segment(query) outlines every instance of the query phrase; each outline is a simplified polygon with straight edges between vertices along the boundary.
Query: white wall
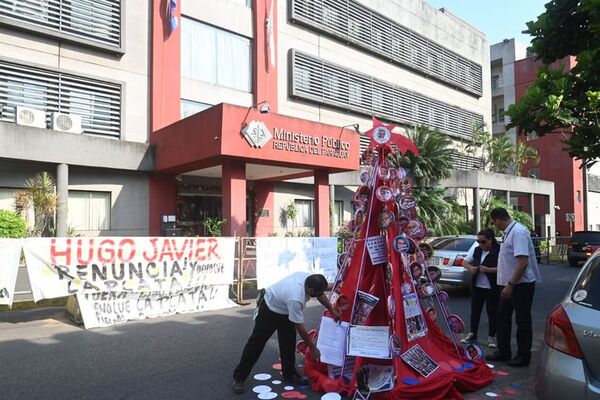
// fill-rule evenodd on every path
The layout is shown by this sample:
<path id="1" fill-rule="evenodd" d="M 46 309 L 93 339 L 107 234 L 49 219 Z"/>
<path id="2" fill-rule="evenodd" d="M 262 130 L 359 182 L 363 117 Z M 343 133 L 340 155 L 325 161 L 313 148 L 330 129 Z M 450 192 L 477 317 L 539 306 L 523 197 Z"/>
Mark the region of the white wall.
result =
<path id="1" fill-rule="evenodd" d="M 121 139 L 138 142 L 148 142 L 149 100 L 149 50 L 150 2 L 142 1 L 122 1 L 125 11 L 125 29 L 123 34 L 125 54 L 121 57 L 105 52 L 89 49 L 78 44 L 62 43 L 55 39 L 0 26 L 0 57 L 24 64 L 57 69 L 62 72 L 77 75 L 84 74 L 100 80 L 118 81 L 124 84 L 122 105 L 125 111 L 121 126 Z"/>
<path id="2" fill-rule="evenodd" d="M 445 102 L 455 105 L 484 116 L 484 120 L 489 126 L 491 119 L 490 74 L 489 47 L 484 34 L 447 12 L 441 12 L 422 1 L 414 0 L 362 0 L 364 5 L 421 34 L 482 66 L 483 96 L 478 98 L 459 91 L 398 66 L 303 27 L 296 26 L 287 20 L 288 2 L 280 0 L 278 9 L 279 27 L 277 65 L 279 69 L 279 113 L 341 126 L 358 122 L 363 131 L 372 127 L 370 119 L 312 104 L 298 102 L 288 98 L 288 79 L 289 74 L 288 53 L 290 49 L 295 49 L 337 64 L 349 66 L 353 69 Z"/>

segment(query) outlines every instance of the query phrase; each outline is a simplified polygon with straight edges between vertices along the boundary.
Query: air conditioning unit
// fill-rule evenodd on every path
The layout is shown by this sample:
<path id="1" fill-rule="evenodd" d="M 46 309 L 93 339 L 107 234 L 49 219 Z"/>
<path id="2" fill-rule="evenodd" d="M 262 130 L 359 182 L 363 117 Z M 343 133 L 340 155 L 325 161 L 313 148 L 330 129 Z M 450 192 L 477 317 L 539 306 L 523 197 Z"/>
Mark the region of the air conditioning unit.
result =
<path id="1" fill-rule="evenodd" d="M 82 133 L 81 121 L 81 117 L 77 115 L 67 114 L 55 112 L 52 115 L 52 129 L 59 131 L 80 134 Z"/>
<path id="2" fill-rule="evenodd" d="M 20 125 L 40 128 L 45 129 L 46 127 L 46 113 L 43 111 L 25 107 L 21 107 L 17 106 L 15 109 L 15 120 L 16 124 Z"/>

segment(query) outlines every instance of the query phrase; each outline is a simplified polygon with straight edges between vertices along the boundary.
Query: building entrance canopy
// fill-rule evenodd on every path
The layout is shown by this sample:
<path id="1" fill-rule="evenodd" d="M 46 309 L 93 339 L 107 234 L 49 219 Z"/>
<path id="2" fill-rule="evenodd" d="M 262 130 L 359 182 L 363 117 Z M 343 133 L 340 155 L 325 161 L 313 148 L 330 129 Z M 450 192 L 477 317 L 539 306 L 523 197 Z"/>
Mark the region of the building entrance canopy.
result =
<path id="1" fill-rule="evenodd" d="M 247 234 L 246 181 L 264 182 L 301 177 L 314 176 L 314 209 L 315 231 L 316 236 L 329 236 L 329 173 L 353 171 L 359 169 L 360 141 L 357 132 L 339 127 L 271 113 L 261 113 L 255 107 L 247 108 L 223 103 L 165 127 L 154 133 L 151 140 L 156 152 L 156 173 L 151 182 L 151 221 L 158 221 L 161 214 L 175 212 L 175 175 L 179 174 L 221 178 L 222 216 L 226 222 L 223 228 L 223 235 L 236 236 Z M 257 189 L 255 184 L 257 208 L 268 208 L 273 196 Z M 257 222 L 257 231 L 270 221 L 261 217 Z"/>
<path id="2" fill-rule="evenodd" d="M 210 169 L 223 164 L 224 160 L 234 160 L 252 164 L 273 166 L 272 174 L 261 171 L 260 178 L 265 179 L 274 178 L 278 176 L 317 170 L 333 173 L 357 170 L 359 166 L 360 147 L 358 134 L 352 130 L 272 113 L 262 114 L 256 109 L 222 103 L 211 108 L 170 125 L 158 131 L 153 135 L 152 142 L 156 147 L 156 171 L 175 174 L 206 169 Z M 281 174 L 282 168 L 293 172 L 289 174 Z"/>

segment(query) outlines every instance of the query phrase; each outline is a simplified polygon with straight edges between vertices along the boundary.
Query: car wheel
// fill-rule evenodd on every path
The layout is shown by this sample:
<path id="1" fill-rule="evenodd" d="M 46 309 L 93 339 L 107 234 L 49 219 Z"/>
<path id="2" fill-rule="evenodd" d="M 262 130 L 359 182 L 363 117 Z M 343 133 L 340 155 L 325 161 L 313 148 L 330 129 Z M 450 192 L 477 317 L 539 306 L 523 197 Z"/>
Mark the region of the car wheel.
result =
<path id="1" fill-rule="evenodd" d="M 578 263 L 577 259 L 569 258 L 568 257 L 568 262 L 570 266 L 575 267 L 577 267 Z"/>

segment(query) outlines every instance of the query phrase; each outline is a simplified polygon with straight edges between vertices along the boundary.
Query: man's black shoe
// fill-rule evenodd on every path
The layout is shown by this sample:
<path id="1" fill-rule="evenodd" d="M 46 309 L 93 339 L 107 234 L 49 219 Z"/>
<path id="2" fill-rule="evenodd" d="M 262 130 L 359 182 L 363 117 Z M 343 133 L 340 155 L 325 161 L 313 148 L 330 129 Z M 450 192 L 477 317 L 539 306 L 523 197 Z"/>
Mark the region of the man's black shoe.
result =
<path id="1" fill-rule="evenodd" d="M 507 364 L 512 367 L 524 367 L 529 366 L 530 362 L 530 357 L 518 356 L 508 362 Z"/>
<path id="2" fill-rule="evenodd" d="M 485 357 L 487 361 L 511 361 L 511 356 L 510 354 L 506 354 L 499 351 L 495 351 L 494 353 Z"/>
<path id="3" fill-rule="evenodd" d="M 232 389 L 235 394 L 243 394 L 245 391 L 244 383 L 245 382 L 241 381 L 234 380 L 233 382 Z"/>
<path id="4" fill-rule="evenodd" d="M 301 385 L 308 384 L 308 379 L 305 377 L 298 374 L 293 374 L 295 375 L 285 376 L 283 378 L 284 383 L 288 383 L 296 385 Z"/>

